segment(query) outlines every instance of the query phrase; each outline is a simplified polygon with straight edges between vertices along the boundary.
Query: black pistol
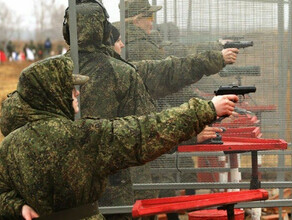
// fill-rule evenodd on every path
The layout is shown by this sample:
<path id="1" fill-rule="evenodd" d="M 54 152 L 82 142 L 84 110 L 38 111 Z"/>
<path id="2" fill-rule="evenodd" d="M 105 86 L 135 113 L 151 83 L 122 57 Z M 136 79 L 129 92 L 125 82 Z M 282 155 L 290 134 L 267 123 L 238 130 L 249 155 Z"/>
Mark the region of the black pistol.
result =
<path id="1" fill-rule="evenodd" d="M 245 94 L 254 93 L 256 92 L 256 87 L 254 86 L 242 86 L 232 85 L 230 86 L 220 86 L 219 89 L 214 91 L 215 95 L 226 95 L 231 94 L 240 95 L 244 96 Z"/>
<path id="2" fill-rule="evenodd" d="M 232 94 L 245 96 L 243 95 L 247 94 L 256 92 L 256 87 L 254 86 L 242 86 L 232 85 L 230 86 L 220 86 L 218 90 L 214 91 L 215 95 L 225 95 Z M 203 142 L 200 144 L 223 144 L 221 135 L 217 133 L 215 138 L 210 139 Z M 223 116 L 216 120 L 219 122 L 228 116 Z M 223 127 L 223 133 L 225 129 Z"/>
<path id="3" fill-rule="evenodd" d="M 228 41 L 223 45 L 224 49 L 229 48 L 235 48 L 239 49 L 253 46 L 253 41 Z"/>

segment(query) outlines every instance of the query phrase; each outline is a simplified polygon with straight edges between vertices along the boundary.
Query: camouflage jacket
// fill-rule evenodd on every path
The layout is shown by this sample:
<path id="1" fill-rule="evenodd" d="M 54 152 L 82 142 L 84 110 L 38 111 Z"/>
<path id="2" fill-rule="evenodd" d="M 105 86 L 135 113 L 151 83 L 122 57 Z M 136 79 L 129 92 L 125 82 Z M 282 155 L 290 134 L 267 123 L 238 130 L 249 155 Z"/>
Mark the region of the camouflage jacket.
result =
<path id="1" fill-rule="evenodd" d="M 220 52 L 206 52 L 199 55 L 191 55 L 184 58 L 170 57 L 164 60 L 157 60 L 136 62 L 132 64 L 125 61 L 109 47 L 102 44 L 103 34 L 104 15 L 102 10 L 93 3 L 87 3 L 89 4 L 77 5 L 78 33 L 80 73 L 90 77 L 90 81 L 81 88 L 81 112 L 83 117 L 93 117 L 112 118 L 131 115 L 141 115 L 156 111 L 155 105 L 153 100 L 174 92 L 185 86 L 198 81 L 204 75 L 208 75 L 217 73 L 224 67 L 223 58 Z M 131 184 L 122 184 L 128 189 L 125 196 L 122 196 L 123 204 L 132 204 L 131 197 L 132 189 Z M 106 196 L 106 200 L 117 201 L 118 206 L 122 204 L 118 198 L 118 192 L 114 192 L 114 198 L 110 199 L 109 193 Z M 144 183 L 148 182 L 151 177 L 144 172 L 142 176 L 143 180 L 137 180 L 135 177 L 135 182 Z M 128 174 L 123 175 L 123 181 L 117 181 L 130 183 Z M 116 175 L 110 179 L 120 179 Z M 119 191 L 126 191 L 120 187 Z M 129 171 L 123 170 L 124 174 Z M 129 201 L 124 201 L 126 197 Z M 107 202 L 102 202 L 103 206 Z M 153 50 L 153 53 L 158 53 Z"/>
<path id="2" fill-rule="evenodd" d="M 21 209 L 24 204 L 31 206 L 40 216 L 67 209 L 96 201 L 102 193 L 107 176 L 114 173 L 118 170 L 131 166 L 143 164 L 154 159 L 173 148 L 177 143 L 188 139 L 200 132 L 206 124 L 210 123 L 217 117 L 212 102 L 196 99 L 192 99 L 182 106 L 146 116 L 131 116 L 109 120 L 90 118 L 73 121 L 72 95 L 72 75 L 73 65 L 72 60 L 63 56 L 41 60 L 22 71 L 16 91 L 2 103 L 1 128 L 6 127 L 7 135 L 0 146 L 0 219 L 21 219 Z M 102 219 L 100 214 L 90 219 Z M 17 121 L 17 126 L 13 125 Z"/>
<path id="3" fill-rule="evenodd" d="M 93 3 L 89 3 L 81 5 L 77 5 L 78 32 L 80 73 L 90 77 L 90 82 L 81 87 L 81 110 L 83 116 L 90 116 L 111 118 L 119 116 L 136 115 L 140 115 L 151 112 L 155 110 L 153 99 L 160 98 L 177 91 L 182 88 L 198 81 L 205 75 L 207 76 L 218 73 L 224 66 L 224 61 L 221 52 L 206 51 L 200 54 L 187 56 L 183 58 L 171 57 L 161 60 L 146 60 L 137 62 L 129 63 L 125 61 L 109 47 L 102 44 L 104 15 L 102 9 Z"/>
<path id="4" fill-rule="evenodd" d="M 127 21 L 126 26 L 126 40 L 125 44 L 126 52 L 126 59 L 129 61 L 151 60 L 160 60 L 164 58 L 165 58 L 164 50 L 155 42 L 155 39 L 152 39 L 151 35 L 149 35 L 142 29 L 136 26 L 132 23 Z"/>

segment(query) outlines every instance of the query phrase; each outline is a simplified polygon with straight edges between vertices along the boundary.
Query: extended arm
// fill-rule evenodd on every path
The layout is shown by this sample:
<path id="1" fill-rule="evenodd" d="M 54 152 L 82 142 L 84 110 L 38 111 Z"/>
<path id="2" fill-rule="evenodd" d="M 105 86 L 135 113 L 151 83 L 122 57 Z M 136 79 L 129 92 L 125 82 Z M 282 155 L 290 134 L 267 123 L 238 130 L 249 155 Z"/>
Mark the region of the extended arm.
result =
<path id="1" fill-rule="evenodd" d="M 98 160 L 101 166 L 106 168 L 104 172 L 114 172 L 118 169 L 126 168 L 130 166 L 140 165 L 152 160 L 167 152 L 181 142 L 189 139 L 199 133 L 206 125 L 211 123 L 216 119 L 216 115 L 229 114 L 234 107 L 234 103 L 228 100 L 234 99 L 237 100 L 236 96 L 217 96 L 211 101 L 206 101 L 198 99 L 193 99 L 177 108 L 173 108 L 157 113 L 146 116 L 131 116 L 119 119 L 111 120 L 85 120 L 84 123 L 91 130 L 85 131 L 90 145 L 95 146 L 99 146 L 98 155 L 102 155 Z"/>
<path id="2" fill-rule="evenodd" d="M 218 73 L 221 69 L 225 66 L 223 56 L 221 51 L 208 51 L 197 54 L 189 55 L 183 58 L 173 57 L 169 57 L 163 60 L 157 61 L 159 60 L 149 60 L 132 63 L 137 66 L 139 73 L 143 79 L 144 82 L 147 86 L 151 95 L 156 99 L 167 95 L 177 91 L 182 88 L 198 81 L 205 75 L 207 76 Z"/>

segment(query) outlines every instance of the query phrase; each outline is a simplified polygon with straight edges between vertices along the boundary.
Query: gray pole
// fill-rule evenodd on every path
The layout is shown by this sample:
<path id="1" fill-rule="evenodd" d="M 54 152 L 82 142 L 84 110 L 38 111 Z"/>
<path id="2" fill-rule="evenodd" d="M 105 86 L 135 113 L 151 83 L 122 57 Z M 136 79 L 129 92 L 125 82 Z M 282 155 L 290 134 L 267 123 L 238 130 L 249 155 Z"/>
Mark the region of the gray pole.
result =
<path id="1" fill-rule="evenodd" d="M 189 9 L 188 12 L 187 30 L 190 32 L 191 32 L 192 18 L 192 0 L 189 0 L 188 3 L 189 7 L 187 8 Z"/>
<path id="2" fill-rule="evenodd" d="M 285 71 L 285 61 L 284 39 L 284 0 L 279 0 L 278 5 L 278 37 L 279 35 L 278 44 L 278 64 L 279 84 L 278 105 L 280 117 L 279 115 L 280 122 L 279 125 L 279 137 L 284 139 L 285 135 L 286 126 L 286 113 L 285 108 L 286 104 L 285 99 L 286 101 L 286 89 L 287 75 L 287 71 Z M 278 160 L 278 166 L 280 167 L 285 166 L 285 160 L 284 155 L 279 155 Z M 277 175 L 277 180 L 284 180 L 284 173 L 282 172 L 278 172 Z M 282 210 L 283 209 L 279 208 L 279 219 L 282 219 Z M 279 198 L 283 198 L 283 190 L 279 190 Z"/>
<path id="3" fill-rule="evenodd" d="M 220 25 L 219 27 L 220 23 L 219 18 L 220 7 L 219 9 L 220 3 L 219 5 L 219 0 L 217 0 L 216 3 L 216 10 L 217 8 L 216 15 L 216 33 L 218 37 L 220 34 Z"/>
<path id="4" fill-rule="evenodd" d="M 73 74 L 78 74 L 79 72 L 79 63 L 78 52 L 77 33 L 77 23 L 76 8 L 76 4 L 75 0 L 69 0 L 69 22 L 70 30 L 69 28 L 70 40 L 70 54 L 74 64 Z M 80 112 L 81 112 L 80 104 L 79 105 L 79 113 L 75 115 L 75 119 L 79 119 L 81 116 Z M 80 103 L 80 97 L 79 95 L 78 99 L 78 103 Z M 79 86 L 75 86 L 77 87 L 75 88 L 79 90 Z"/>
<path id="5" fill-rule="evenodd" d="M 288 66 L 290 74 L 290 108 L 290 116 L 292 116 L 292 82 L 292 64 L 291 66 L 292 58 L 292 0 L 289 0 L 289 18 L 288 35 Z M 291 121 L 292 119 L 290 117 L 290 138 L 292 138 L 291 136 L 292 130 L 291 132 L 292 127 L 292 123 Z M 292 215 L 291 218 L 292 220 Z"/>
<path id="6" fill-rule="evenodd" d="M 157 30 L 157 13 L 154 13 L 154 19 L 153 26 L 153 30 Z M 152 5 L 155 6 L 157 5 L 157 0 L 152 0 Z"/>
<path id="7" fill-rule="evenodd" d="M 174 12 L 174 22 L 176 26 L 178 22 L 177 21 L 177 0 L 174 0 L 173 4 Z"/>
<path id="8" fill-rule="evenodd" d="M 288 66 L 290 74 L 290 95 L 290 100 L 289 98 L 290 104 L 290 116 L 291 118 L 292 112 L 292 77 L 292 64 L 291 66 L 292 58 L 292 0 L 289 0 L 289 4 L 288 13 L 289 17 L 288 32 Z M 292 123 L 291 121 L 292 119 L 290 118 L 290 128 L 289 126 L 290 132 L 290 143 L 291 141 L 291 135 Z M 292 220 L 292 216 L 291 214 L 290 220 Z M 291 157 L 290 158 L 291 160 Z"/>
<path id="9" fill-rule="evenodd" d="M 279 136 L 280 138 L 285 139 L 286 125 L 286 112 L 287 112 L 285 107 L 286 105 L 287 77 L 287 70 L 286 53 L 284 41 L 284 0 L 279 0 L 278 7 L 278 49 L 278 60 L 279 88 L 279 92 L 278 101 L 280 123 Z"/>
<path id="10" fill-rule="evenodd" d="M 164 0 L 164 41 L 168 41 L 168 31 L 167 20 L 168 22 L 167 16 L 168 12 L 167 11 L 167 2 L 168 1 Z"/>
<path id="11" fill-rule="evenodd" d="M 212 23 L 212 7 L 211 6 L 212 4 L 210 0 L 208 1 L 209 7 L 209 33 L 210 31 L 209 37 L 209 41 L 211 41 L 213 36 Z"/>
<path id="12" fill-rule="evenodd" d="M 120 30 L 122 42 L 126 44 L 126 31 L 125 14 L 125 2 L 124 0 L 120 0 Z M 122 51 L 121 57 L 124 59 L 126 59 L 126 48 L 123 48 Z"/>

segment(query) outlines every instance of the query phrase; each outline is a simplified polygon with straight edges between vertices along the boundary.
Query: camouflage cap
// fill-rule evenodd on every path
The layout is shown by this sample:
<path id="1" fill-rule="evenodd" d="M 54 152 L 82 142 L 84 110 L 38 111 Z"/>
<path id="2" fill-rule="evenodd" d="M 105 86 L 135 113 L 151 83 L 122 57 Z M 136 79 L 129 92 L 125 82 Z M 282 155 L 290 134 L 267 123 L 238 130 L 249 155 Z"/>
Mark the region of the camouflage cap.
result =
<path id="1" fill-rule="evenodd" d="M 162 7 L 163 6 L 151 6 L 148 0 L 125 0 L 125 16 L 126 18 L 133 17 L 139 14 L 143 14 L 145 16 L 150 16 L 155 12 L 159 11 Z"/>
<path id="2" fill-rule="evenodd" d="M 89 79 L 89 77 L 84 75 L 76 74 L 71 75 L 73 76 L 73 85 L 82 85 L 86 83 Z"/>

